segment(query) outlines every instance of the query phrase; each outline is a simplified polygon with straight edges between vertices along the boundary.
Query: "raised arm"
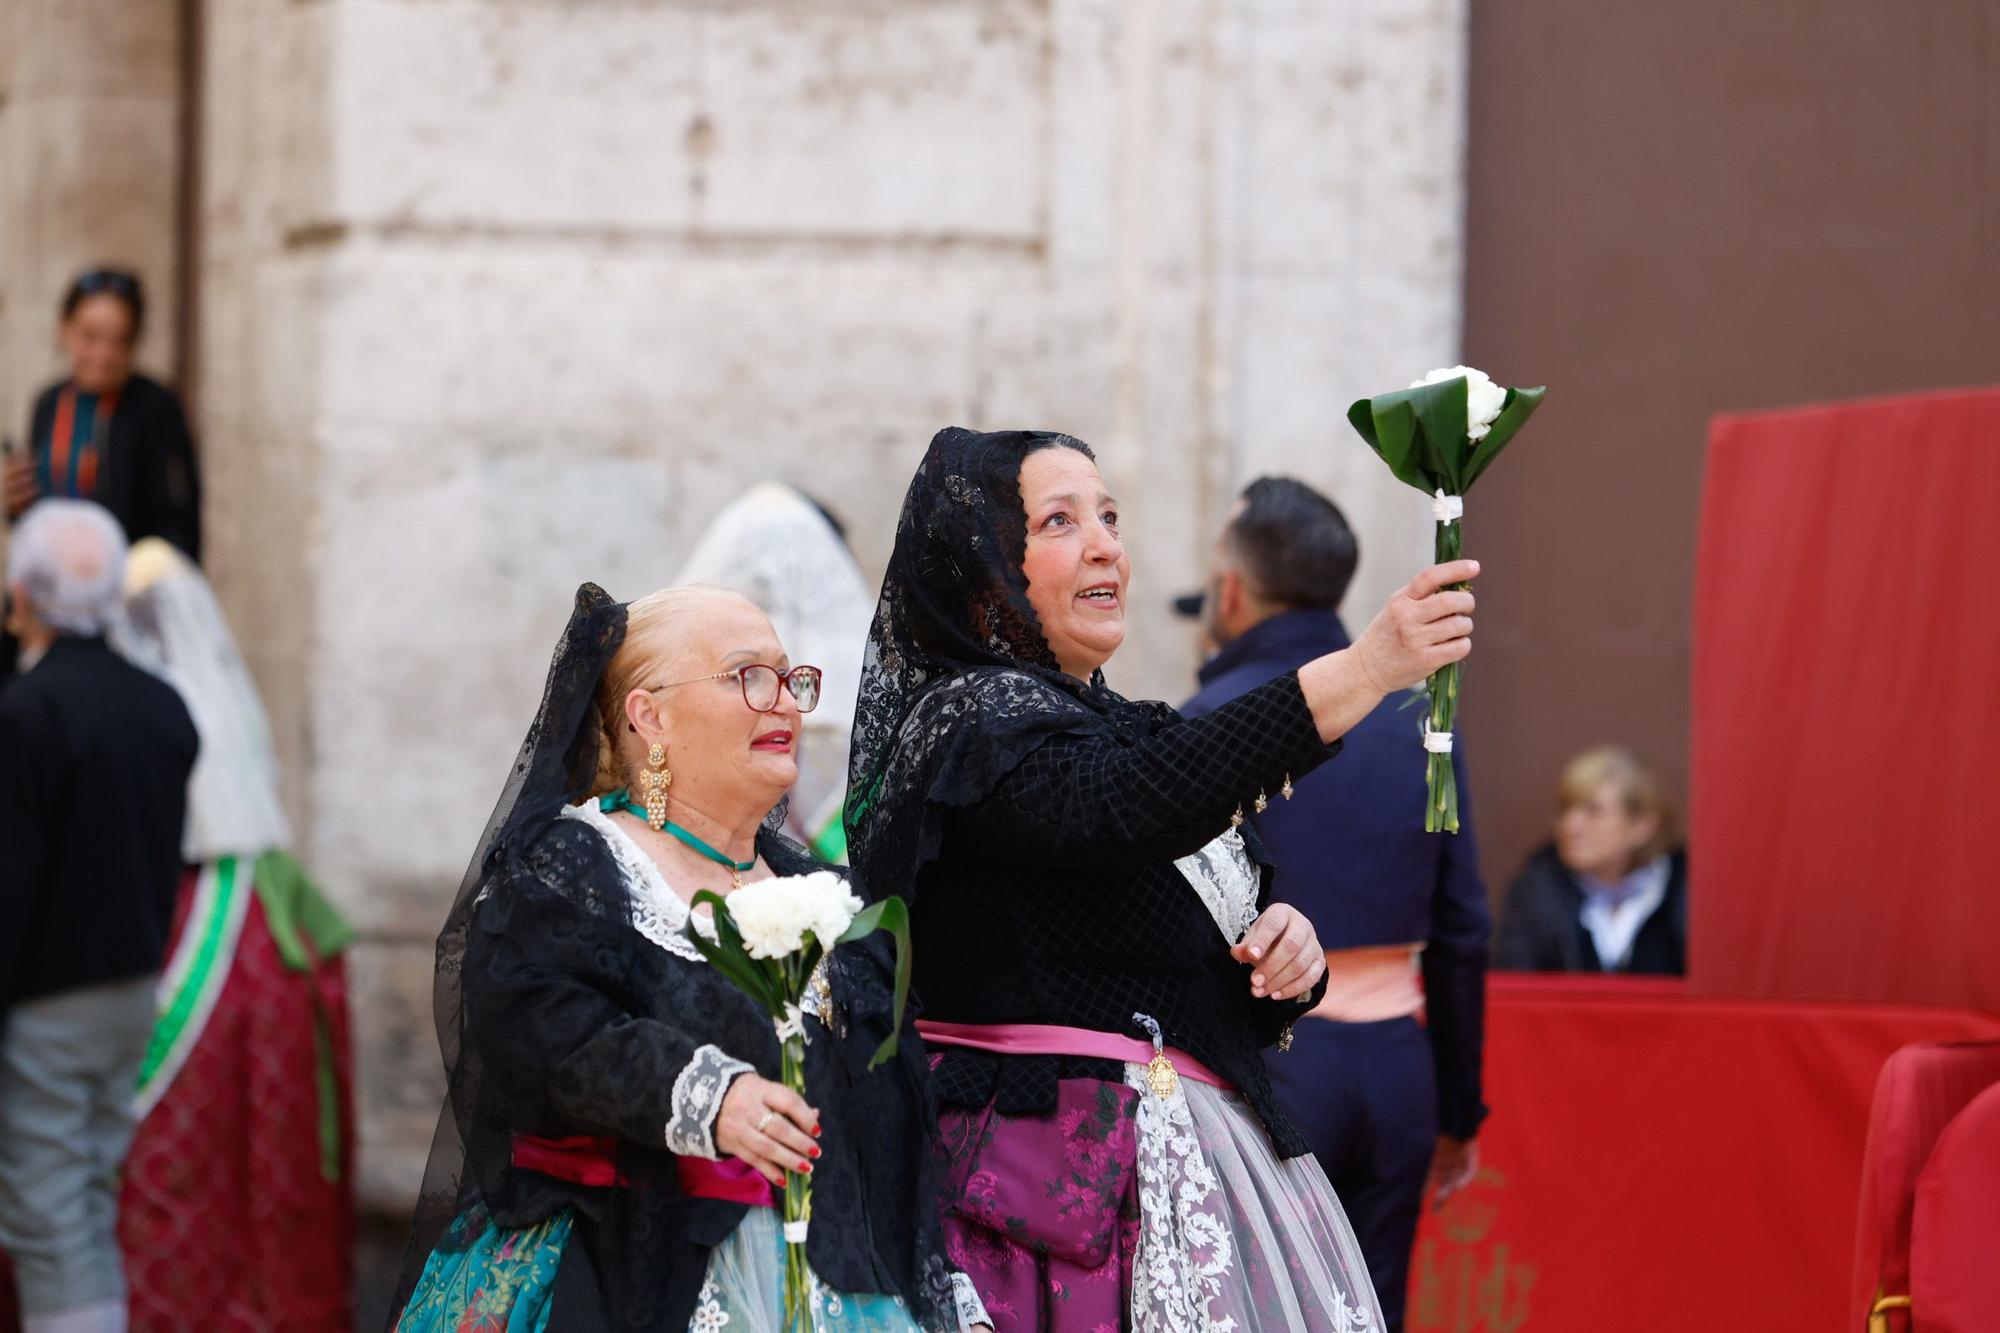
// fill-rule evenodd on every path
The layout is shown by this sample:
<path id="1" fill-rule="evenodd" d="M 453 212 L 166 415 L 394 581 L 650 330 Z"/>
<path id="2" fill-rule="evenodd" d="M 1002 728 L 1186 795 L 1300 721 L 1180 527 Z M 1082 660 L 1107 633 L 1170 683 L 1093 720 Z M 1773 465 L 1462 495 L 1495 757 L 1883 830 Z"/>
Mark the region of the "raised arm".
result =
<path id="1" fill-rule="evenodd" d="M 1295 675 L 1281 676 L 1200 718 L 1174 725 L 1131 743 L 1101 735 L 1060 735 L 1050 738 L 1014 767 L 983 801 L 947 816 L 948 835 L 969 851 L 1029 865 L 1120 865 L 1174 859 L 1197 851 L 1225 829 L 1237 806 L 1249 807 L 1261 790 L 1275 796 L 1288 776 L 1296 780 L 1330 755 Z"/>
<path id="2" fill-rule="evenodd" d="M 1059 735 L 1045 742 L 1013 768 L 984 800 L 948 816 L 950 835 L 970 850 L 1021 864 L 1102 866 L 1176 858 L 1197 851 L 1226 827 L 1231 814 L 1308 772 L 1333 752 L 1328 747 L 1394 690 L 1408 687 L 1470 652 L 1472 593 L 1445 590 L 1478 574 L 1477 562 L 1459 561 L 1426 569 L 1390 600 L 1353 644 L 1250 691 L 1213 712 L 1129 744 L 1105 736 Z"/>

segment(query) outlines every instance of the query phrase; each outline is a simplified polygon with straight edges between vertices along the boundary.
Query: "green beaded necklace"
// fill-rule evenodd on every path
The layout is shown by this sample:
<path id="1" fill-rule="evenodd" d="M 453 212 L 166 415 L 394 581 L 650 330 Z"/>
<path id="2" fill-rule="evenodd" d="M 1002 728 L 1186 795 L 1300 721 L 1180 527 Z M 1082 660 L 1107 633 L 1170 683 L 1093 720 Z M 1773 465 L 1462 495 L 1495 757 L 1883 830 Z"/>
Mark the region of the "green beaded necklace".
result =
<path id="1" fill-rule="evenodd" d="M 664 826 L 664 830 L 708 859 L 730 869 L 732 873 L 732 887 L 740 887 L 739 874 L 755 869 L 755 855 L 749 861 L 737 862 L 690 831 L 668 820 Z M 602 796 L 598 802 L 600 810 L 606 814 L 620 809 L 630 813 L 644 821 L 648 818 L 645 808 L 632 800 L 628 789 L 621 788 Z"/>

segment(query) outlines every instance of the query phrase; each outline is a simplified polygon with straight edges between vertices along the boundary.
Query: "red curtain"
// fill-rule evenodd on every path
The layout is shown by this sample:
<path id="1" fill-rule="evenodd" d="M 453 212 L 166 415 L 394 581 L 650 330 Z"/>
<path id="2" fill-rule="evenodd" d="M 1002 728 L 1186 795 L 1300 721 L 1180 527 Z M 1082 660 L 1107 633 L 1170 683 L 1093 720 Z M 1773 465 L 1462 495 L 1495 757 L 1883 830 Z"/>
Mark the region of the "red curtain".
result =
<path id="1" fill-rule="evenodd" d="M 1495 976 L 1489 990 L 1487 1099 L 1495 1110 L 1482 1135 L 1483 1169 L 1472 1188 L 1422 1224 L 1410 1287 L 1408 1333 L 1684 1333 L 1691 1328 L 1817 1333 L 1851 1327 L 1846 1316 L 1863 1148 L 1876 1075 L 1887 1056 L 1908 1042 L 2000 1038 L 2000 1018 L 1944 1009 L 1708 999 L 1688 996 L 1677 983 Z"/>
<path id="2" fill-rule="evenodd" d="M 1993 850 L 2000 805 L 2000 390 L 1978 390 L 1717 418 L 1711 430 L 1699 546 L 1695 613 L 1691 787 L 1691 981 L 1707 994 L 1953 1004 L 2000 1012 L 2000 867 Z"/>

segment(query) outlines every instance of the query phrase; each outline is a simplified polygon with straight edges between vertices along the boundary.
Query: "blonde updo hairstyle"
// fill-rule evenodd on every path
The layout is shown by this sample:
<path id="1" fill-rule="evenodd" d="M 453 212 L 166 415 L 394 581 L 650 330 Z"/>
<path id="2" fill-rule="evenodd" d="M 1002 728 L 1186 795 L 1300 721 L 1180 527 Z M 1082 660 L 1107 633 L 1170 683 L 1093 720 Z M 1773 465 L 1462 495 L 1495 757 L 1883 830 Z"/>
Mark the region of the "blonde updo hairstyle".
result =
<path id="1" fill-rule="evenodd" d="M 679 664 L 686 659 L 702 607 L 727 590 L 709 585 L 686 585 L 658 590 L 628 604 L 624 640 L 606 667 L 597 689 L 596 708 L 600 731 L 597 771 L 591 794 L 594 798 L 622 788 L 632 788 L 647 751 L 626 717 L 625 701 L 633 690 L 680 677 Z"/>

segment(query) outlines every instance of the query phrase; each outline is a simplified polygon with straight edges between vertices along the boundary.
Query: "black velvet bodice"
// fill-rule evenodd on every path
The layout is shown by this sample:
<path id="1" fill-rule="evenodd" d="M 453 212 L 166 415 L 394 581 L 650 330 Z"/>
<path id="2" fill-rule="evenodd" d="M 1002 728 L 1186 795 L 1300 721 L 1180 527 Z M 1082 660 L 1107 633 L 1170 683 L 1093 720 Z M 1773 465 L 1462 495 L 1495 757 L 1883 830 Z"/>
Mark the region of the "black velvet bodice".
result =
<path id="1" fill-rule="evenodd" d="M 1058 1024 L 1144 1037 L 1131 1016 L 1144 1012 L 1159 1022 L 1167 1039 L 1234 1083 L 1262 1119 L 1280 1156 L 1299 1156 L 1307 1146 L 1278 1109 L 1260 1055 L 1311 1002 L 1252 998 L 1248 967 L 1234 961 L 1217 921 L 1175 864 L 1229 829 L 1231 813 L 1263 792 L 1274 802 L 1286 777 L 1300 778 L 1334 752 L 1320 740 L 1294 675 L 1286 675 L 1199 720 L 1180 722 L 1134 740 L 1100 734 L 1050 735 L 974 804 L 944 813 L 939 853 L 920 870 L 913 921 L 916 991 L 926 1018 L 952 1022 Z M 952 1049 L 937 1070 L 943 1095 L 950 1104 L 981 1104 L 996 1096 L 1002 1111 L 1021 1114 L 1054 1105 L 1056 1078 L 1077 1072 L 1107 1077 L 1089 1062 L 1046 1057 L 997 1057 Z M 1259 908 L 1269 903 L 1270 875 L 1265 867 Z"/>

